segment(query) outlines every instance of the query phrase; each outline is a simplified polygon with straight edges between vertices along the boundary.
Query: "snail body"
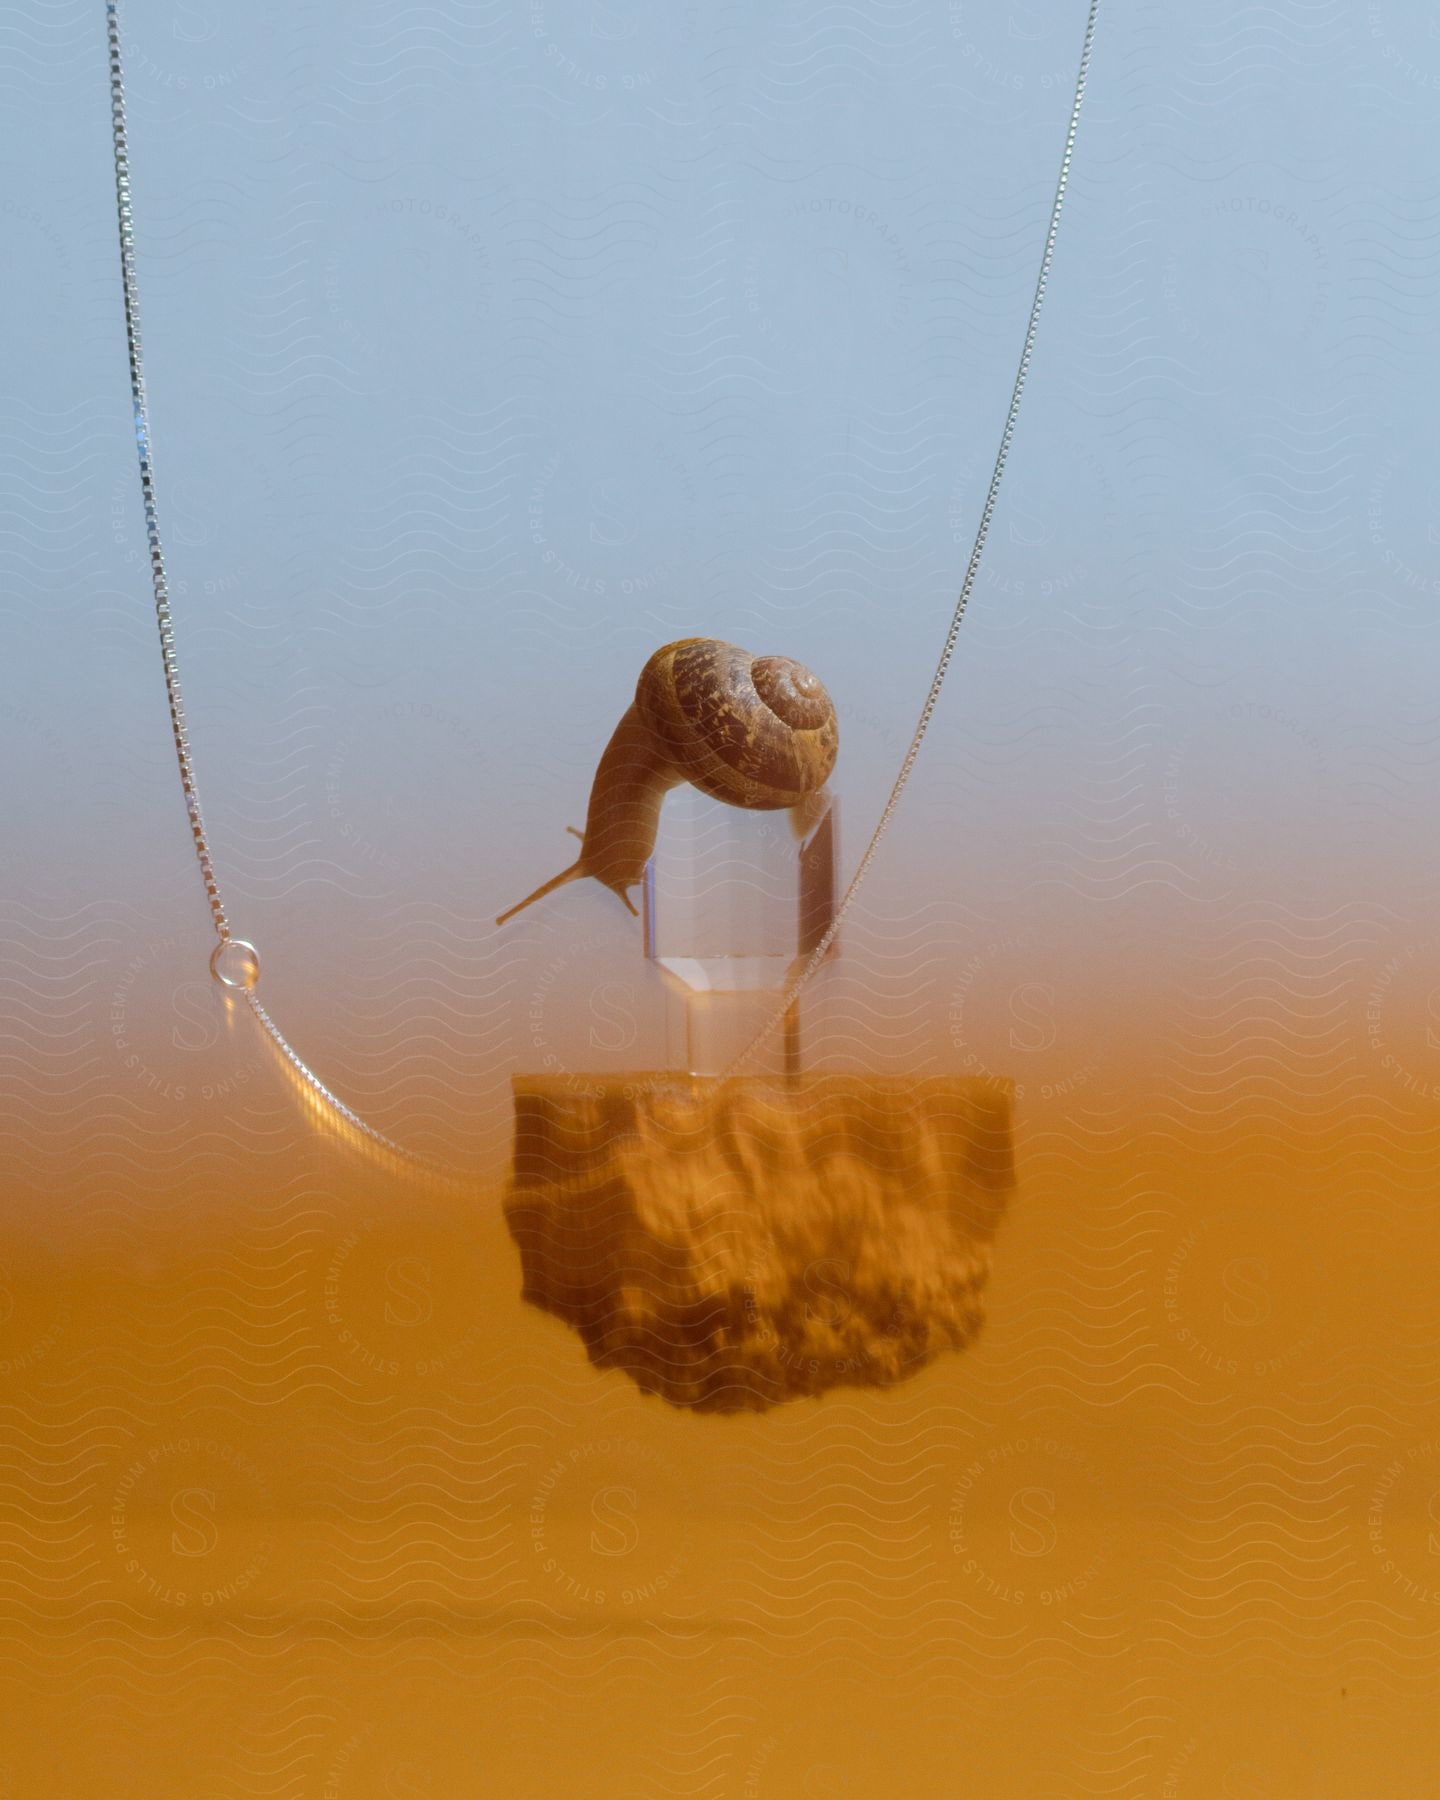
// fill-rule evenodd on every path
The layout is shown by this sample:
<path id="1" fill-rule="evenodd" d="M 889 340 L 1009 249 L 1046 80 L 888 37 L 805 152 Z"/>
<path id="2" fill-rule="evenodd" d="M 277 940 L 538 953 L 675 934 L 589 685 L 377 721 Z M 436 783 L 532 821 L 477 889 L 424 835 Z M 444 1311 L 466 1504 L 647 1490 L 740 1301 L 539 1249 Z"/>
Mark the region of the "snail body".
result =
<path id="1" fill-rule="evenodd" d="M 833 704 L 818 678 L 801 664 L 784 657 L 759 657 L 719 639 L 687 638 L 665 645 L 646 662 L 633 701 L 613 733 L 596 769 L 578 859 L 497 919 L 497 925 L 568 882 L 593 877 L 618 895 L 633 915 L 638 912 L 627 891 L 640 883 L 653 851 L 664 797 L 670 789 L 687 781 L 717 800 L 756 811 L 795 807 L 820 790 L 832 771 L 838 748 L 838 731 Z"/>

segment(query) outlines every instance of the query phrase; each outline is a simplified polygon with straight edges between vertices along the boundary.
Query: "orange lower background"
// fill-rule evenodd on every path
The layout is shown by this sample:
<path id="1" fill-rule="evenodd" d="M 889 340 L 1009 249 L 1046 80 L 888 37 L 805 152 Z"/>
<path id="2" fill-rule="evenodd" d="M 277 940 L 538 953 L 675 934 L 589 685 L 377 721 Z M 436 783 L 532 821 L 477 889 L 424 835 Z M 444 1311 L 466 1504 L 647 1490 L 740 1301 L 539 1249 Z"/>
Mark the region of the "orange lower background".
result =
<path id="1" fill-rule="evenodd" d="M 890 1392 L 841 1391 L 757 1417 L 689 1417 L 588 1366 L 571 1333 L 518 1301 L 519 1263 L 499 1212 L 506 1126 L 499 1100 L 483 1133 L 441 1050 L 418 1048 L 374 1098 L 383 1117 L 489 1172 L 458 1197 L 395 1177 L 314 1119 L 253 1026 L 192 977 L 204 945 L 162 944 L 104 908 L 31 924 L 30 1009 L 15 1015 L 6 1136 L 10 1193 L 0 1292 L 0 1592 L 4 1608 L 0 1796 L 26 1796 L 588 1796 L 1075 1795 L 1319 1800 L 1436 1792 L 1440 1734 L 1432 1695 L 1440 1626 L 1440 1426 L 1436 1416 L 1433 1185 L 1440 1121 L 1423 1085 L 1430 1021 L 1395 947 L 1357 911 L 1310 922 L 1275 906 L 1235 907 L 1196 945 L 1183 1008 L 1161 988 L 1073 1004 L 1032 943 L 1014 974 L 992 946 L 932 1021 L 931 1065 L 1003 1063 L 1016 1080 L 1020 1184 L 1001 1230 L 982 1339 Z M 899 943 L 883 981 L 836 978 L 827 1017 L 886 991 L 900 1019 L 907 953 Z"/>

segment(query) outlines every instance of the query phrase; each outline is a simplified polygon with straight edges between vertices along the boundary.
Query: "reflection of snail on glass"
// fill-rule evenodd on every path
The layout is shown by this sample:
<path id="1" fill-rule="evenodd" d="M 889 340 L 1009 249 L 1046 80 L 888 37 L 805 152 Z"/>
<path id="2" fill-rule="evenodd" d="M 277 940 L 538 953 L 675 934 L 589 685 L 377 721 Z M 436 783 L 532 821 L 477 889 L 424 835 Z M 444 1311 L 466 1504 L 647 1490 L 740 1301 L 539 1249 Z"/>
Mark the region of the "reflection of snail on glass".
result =
<path id="1" fill-rule="evenodd" d="M 819 678 L 802 665 L 784 657 L 759 657 L 721 640 L 691 637 L 663 646 L 645 663 L 634 698 L 602 755 L 592 787 L 584 834 L 569 828 L 583 843 L 577 860 L 497 918 L 497 925 L 569 882 L 592 876 L 617 894 L 633 914 L 638 912 L 627 890 L 641 883 L 654 850 L 662 803 L 668 791 L 686 782 L 717 800 L 743 809 L 771 811 L 801 806 L 824 787 L 836 760 L 839 738 L 834 707 Z"/>

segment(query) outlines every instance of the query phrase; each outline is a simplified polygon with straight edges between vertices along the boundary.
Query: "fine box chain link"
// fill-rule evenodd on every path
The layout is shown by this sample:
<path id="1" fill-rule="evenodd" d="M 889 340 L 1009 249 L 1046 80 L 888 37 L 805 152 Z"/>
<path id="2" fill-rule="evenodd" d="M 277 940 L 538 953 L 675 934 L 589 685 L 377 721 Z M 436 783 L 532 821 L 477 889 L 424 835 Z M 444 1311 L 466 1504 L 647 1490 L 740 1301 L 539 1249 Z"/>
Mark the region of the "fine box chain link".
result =
<path id="1" fill-rule="evenodd" d="M 830 923 L 752 1043 L 724 1070 L 727 1077 L 741 1073 L 783 1022 L 797 998 L 821 966 L 873 860 L 913 770 L 943 686 L 980 567 L 1009 454 L 1033 354 L 1041 310 L 1047 289 L 1070 172 L 1093 46 L 1100 0 L 1090 0 L 1075 89 L 1049 221 L 1023 344 L 1005 422 L 965 574 L 934 675 L 898 773 L 870 839 Z"/>
<path id="2" fill-rule="evenodd" d="M 111 105 L 121 266 L 131 390 L 146 532 L 158 629 L 173 739 L 191 832 L 216 933 L 222 944 L 230 939 L 231 933 L 211 855 L 194 774 L 176 650 L 168 584 L 158 526 L 138 308 L 138 285 L 135 272 L 132 204 L 117 7 L 114 0 L 107 0 L 107 25 L 110 67 Z"/>
<path id="3" fill-rule="evenodd" d="M 311 1096 L 373 1146 L 396 1158 L 400 1165 L 447 1183 L 465 1183 L 467 1178 L 382 1133 L 336 1095 L 294 1049 L 254 992 L 261 970 L 255 945 L 232 934 L 201 810 L 182 691 L 168 585 L 159 530 L 140 329 L 126 116 L 117 0 L 106 0 L 112 128 L 121 268 L 131 394 L 155 610 L 173 741 L 193 844 L 217 938 L 209 966 L 217 983 L 246 1000 L 258 1023 Z M 823 962 L 874 858 L 914 767 L 946 677 L 986 545 L 1034 351 L 1038 323 L 1049 280 L 1092 53 L 1100 0 L 1090 0 L 1072 106 L 1039 270 L 1011 398 L 967 568 L 932 680 L 900 769 L 865 850 L 830 923 L 752 1043 L 725 1069 L 723 1078 L 734 1076 L 748 1066 L 782 1023 Z"/>
<path id="4" fill-rule="evenodd" d="M 174 748 L 193 844 L 217 938 L 210 960 L 211 973 L 220 985 L 246 1001 L 256 1019 L 310 1095 L 372 1145 L 397 1159 L 402 1166 L 447 1183 L 465 1178 L 397 1142 L 364 1119 L 334 1093 L 297 1053 L 254 992 L 260 973 L 260 958 L 253 944 L 233 936 L 210 849 L 193 765 L 157 511 L 135 271 L 133 212 L 117 0 L 106 0 L 111 113 L 120 255 L 131 395 L 155 610 Z"/>

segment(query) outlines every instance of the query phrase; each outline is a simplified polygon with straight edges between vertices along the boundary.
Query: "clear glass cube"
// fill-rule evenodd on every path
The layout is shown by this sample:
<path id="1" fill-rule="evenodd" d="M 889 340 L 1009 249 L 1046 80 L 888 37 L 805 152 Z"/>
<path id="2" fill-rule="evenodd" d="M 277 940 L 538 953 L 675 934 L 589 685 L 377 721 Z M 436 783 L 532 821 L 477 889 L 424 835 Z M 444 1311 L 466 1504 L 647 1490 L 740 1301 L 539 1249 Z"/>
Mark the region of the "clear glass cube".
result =
<path id="1" fill-rule="evenodd" d="M 832 923 L 837 902 L 837 826 L 835 798 L 825 791 L 790 811 L 753 811 L 724 804 L 687 785 L 671 791 L 662 809 L 654 854 L 646 869 L 643 903 L 645 952 L 663 973 L 666 986 L 666 1048 L 669 1067 L 693 1074 L 719 1075 L 746 1049 L 777 1011 L 787 984 Z M 799 1073 L 800 1066 L 799 1001 L 746 1073 Z"/>

